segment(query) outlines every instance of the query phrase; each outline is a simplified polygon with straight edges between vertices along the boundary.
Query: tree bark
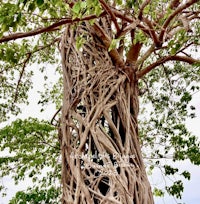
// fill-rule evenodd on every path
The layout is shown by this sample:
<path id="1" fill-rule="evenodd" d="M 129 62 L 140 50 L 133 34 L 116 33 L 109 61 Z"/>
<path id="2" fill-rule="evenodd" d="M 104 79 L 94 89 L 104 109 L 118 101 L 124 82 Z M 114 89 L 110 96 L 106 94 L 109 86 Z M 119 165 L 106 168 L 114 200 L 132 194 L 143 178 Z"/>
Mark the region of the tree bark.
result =
<path id="1" fill-rule="evenodd" d="M 150 204 L 154 203 L 150 185 L 146 174 L 141 151 L 138 134 L 138 125 L 137 118 L 139 110 L 138 93 L 138 82 L 134 70 L 130 67 L 126 68 L 132 73 L 132 77 L 128 76 L 126 70 L 125 72 L 118 68 L 113 62 L 106 47 L 103 44 L 101 39 L 95 33 L 91 26 L 87 21 L 80 24 L 67 26 L 62 38 L 61 49 L 63 72 L 63 78 L 64 90 L 62 114 L 61 125 L 62 138 L 61 142 L 62 162 L 62 183 L 63 191 L 62 204 L 91 204 L 95 203 L 136 204 Z M 84 43 L 78 51 L 76 44 L 80 36 Z M 109 26 L 106 26 L 102 19 L 102 27 L 109 36 Z"/>

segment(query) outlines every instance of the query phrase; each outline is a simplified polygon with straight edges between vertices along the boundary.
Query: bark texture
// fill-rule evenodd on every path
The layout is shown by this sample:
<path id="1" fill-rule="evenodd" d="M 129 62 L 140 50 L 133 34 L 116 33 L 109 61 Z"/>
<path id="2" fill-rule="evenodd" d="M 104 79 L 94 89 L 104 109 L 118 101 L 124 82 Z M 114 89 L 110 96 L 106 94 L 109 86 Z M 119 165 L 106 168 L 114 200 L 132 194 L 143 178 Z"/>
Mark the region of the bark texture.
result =
<path id="1" fill-rule="evenodd" d="M 138 100 L 138 89 L 136 75 L 133 67 L 118 67 L 113 61 L 107 47 L 97 33 L 95 33 L 95 25 L 90 25 L 87 21 L 80 24 L 67 26 L 63 35 L 61 49 L 64 78 L 64 94 L 61 125 L 62 138 L 61 142 L 62 160 L 62 179 L 63 191 L 62 204 L 107 204 L 150 204 L 154 204 L 150 185 L 147 178 L 141 152 L 138 135 L 138 127 L 137 118 L 139 109 Z M 106 32 L 107 36 L 111 36 L 111 27 L 105 18 L 101 18 L 96 26 L 101 28 Z M 81 37 L 84 42 L 81 48 L 77 49 L 76 42 Z"/>

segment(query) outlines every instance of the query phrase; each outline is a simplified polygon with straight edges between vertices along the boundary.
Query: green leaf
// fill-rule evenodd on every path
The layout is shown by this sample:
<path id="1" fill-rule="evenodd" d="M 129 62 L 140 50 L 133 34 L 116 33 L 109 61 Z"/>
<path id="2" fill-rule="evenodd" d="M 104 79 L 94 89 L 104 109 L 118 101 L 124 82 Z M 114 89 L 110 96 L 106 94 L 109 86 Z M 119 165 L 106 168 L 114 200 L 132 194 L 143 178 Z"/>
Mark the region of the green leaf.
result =
<path id="1" fill-rule="evenodd" d="M 9 26 L 7 24 L 3 24 L 1 27 L 2 32 L 5 32 L 9 30 Z"/>
<path id="2" fill-rule="evenodd" d="M 122 0 L 116 0 L 117 5 L 122 5 Z"/>
<path id="3" fill-rule="evenodd" d="M 127 0 L 126 3 L 127 7 L 130 8 L 134 8 L 134 5 L 138 2 L 135 0 Z"/>
<path id="4" fill-rule="evenodd" d="M 79 14 L 81 10 L 81 2 L 80 1 L 76 3 L 75 3 L 73 7 L 72 6 L 72 10 L 75 14 Z"/>
<path id="5" fill-rule="evenodd" d="M 187 102 L 187 104 L 190 100 L 191 102 L 192 97 L 190 93 L 189 92 L 185 92 L 182 97 L 180 101 L 182 102 L 180 103 Z"/>
<path id="6" fill-rule="evenodd" d="M 84 37 L 83 36 L 83 35 L 79 36 L 78 36 L 76 40 L 76 47 L 79 51 L 80 49 L 85 42 L 86 41 Z"/>
<path id="7" fill-rule="evenodd" d="M 182 171 L 182 175 L 187 179 L 190 180 L 191 176 L 191 175 L 188 171 L 184 171 L 183 173 Z"/>
<path id="8" fill-rule="evenodd" d="M 95 9 L 94 14 L 96 14 L 96 16 L 100 16 L 100 15 L 102 12 L 101 6 L 99 4 L 95 6 Z"/>
<path id="9" fill-rule="evenodd" d="M 153 194 L 158 197 L 163 197 L 164 195 L 164 193 L 161 189 L 155 188 L 154 187 Z"/>
<path id="10" fill-rule="evenodd" d="M 37 6 L 39 7 L 43 5 L 44 4 L 44 0 L 36 0 Z"/>
<path id="11" fill-rule="evenodd" d="M 181 199 L 182 195 L 181 194 L 183 191 L 184 187 L 183 186 L 183 182 L 181 180 L 174 182 L 174 184 L 172 186 L 168 187 L 166 187 L 166 189 L 170 195 L 171 193 L 171 195 L 176 197 L 180 199 Z"/>
<path id="12" fill-rule="evenodd" d="M 114 49 L 116 49 L 120 40 L 121 39 L 112 39 L 111 43 L 108 49 L 109 52 Z"/>
<path id="13" fill-rule="evenodd" d="M 178 173 L 178 168 L 174 168 L 168 165 L 164 165 L 165 173 L 167 175 L 174 175 L 177 171 Z"/>
<path id="14" fill-rule="evenodd" d="M 32 12 L 36 9 L 36 5 L 35 2 L 31 2 L 33 3 L 30 3 L 28 7 L 28 11 Z"/>

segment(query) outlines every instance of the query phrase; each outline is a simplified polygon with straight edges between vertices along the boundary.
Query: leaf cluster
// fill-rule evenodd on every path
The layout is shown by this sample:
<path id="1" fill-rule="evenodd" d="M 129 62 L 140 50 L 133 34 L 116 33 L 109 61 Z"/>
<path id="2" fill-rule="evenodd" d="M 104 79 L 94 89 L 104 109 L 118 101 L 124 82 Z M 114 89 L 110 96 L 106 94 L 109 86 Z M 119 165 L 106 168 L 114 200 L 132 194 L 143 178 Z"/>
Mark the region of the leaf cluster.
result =
<path id="1" fill-rule="evenodd" d="M 15 197 L 10 200 L 9 203 L 10 204 L 14 204 L 18 203 L 23 204 L 33 204 L 44 203 L 55 204 L 59 203 L 60 191 L 60 189 L 58 189 L 52 186 L 48 189 L 40 189 L 37 187 L 33 189 L 29 188 L 27 192 L 20 191 L 16 193 Z"/>
<path id="2" fill-rule="evenodd" d="M 0 156 L 0 170 L 1 174 L 0 177 L 2 178 L 9 175 L 14 179 L 16 184 L 28 177 L 32 179 L 33 184 L 38 182 L 42 188 L 53 185 L 60 176 L 60 163 L 58 162 L 59 156 L 59 144 L 58 140 L 56 136 L 55 128 L 47 122 L 38 120 L 33 118 L 29 118 L 24 120 L 19 119 L 13 122 L 12 124 L 5 127 L 0 130 L 0 136 L 1 152 L 7 152 L 7 156 Z M 42 177 L 39 175 L 44 172 Z"/>
<path id="3" fill-rule="evenodd" d="M 185 66 L 181 63 L 176 63 L 174 64 L 168 64 L 160 67 L 160 70 L 155 70 L 146 76 L 141 85 L 141 88 L 146 89 L 146 93 L 141 98 L 141 104 L 140 131 L 140 135 L 143 146 L 144 158 L 146 158 L 149 167 L 149 173 L 152 173 L 153 169 L 159 169 L 167 178 L 168 176 L 175 182 L 170 186 L 166 186 L 166 192 L 180 199 L 184 188 L 183 183 L 175 178 L 175 174 L 190 180 L 190 174 L 187 170 L 180 173 L 180 169 L 163 163 L 163 160 L 172 161 L 183 161 L 189 159 L 192 164 L 200 165 L 200 143 L 198 138 L 189 132 L 185 125 L 186 119 L 195 117 L 195 107 L 191 103 L 194 94 L 199 91 L 199 76 L 200 70 L 198 65 L 190 66 Z M 164 196 L 165 190 L 156 188 L 154 194 L 158 196 Z M 143 105 L 149 107 L 147 108 L 143 107 Z"/>

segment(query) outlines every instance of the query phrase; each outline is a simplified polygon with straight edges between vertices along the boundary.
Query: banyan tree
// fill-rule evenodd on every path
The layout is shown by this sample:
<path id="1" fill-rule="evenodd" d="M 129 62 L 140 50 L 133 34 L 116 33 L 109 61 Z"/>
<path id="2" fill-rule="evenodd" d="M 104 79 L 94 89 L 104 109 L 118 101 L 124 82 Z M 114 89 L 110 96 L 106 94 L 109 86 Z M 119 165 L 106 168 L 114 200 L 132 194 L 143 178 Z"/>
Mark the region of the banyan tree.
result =
<path id="1" fill-rule="evenodd" d="M 0 77 L 11 69 L 11 80 L 15 74 L 19 79 L 8 88 L 7 77 L 2 78 L 2 86 L 7 91 L 2 91 L 9 104 L 0 107 L 0 111 L 6 119 L 7 111 L 18 113 L 15 103 L 22 103 L 28 99 L 27 95 L 31 82 L 29 78 L 33 74 L 26 71 L 26 67 L 29 62 L 44 62 L 55 63 L 54 55 L 60 54 L 61 58 L 63 79 L 63 91 L 57 88 L 51 92 L 54 103 L 57 95 L 64 95 L 60 114 L 58 110 L 52 121 L 59 115 L 57 126 L 61 155 L 61 174 L 62 204 L 154 204 L 153 191 L 147 176 L 144 158 L 146 154 L 141 147 L 150 147 L 151 152 L 148 156 L 156 159 L 152 166 L 159 164 L 160 160 L 169 153 L 174 161 L 188 159 L 195 164 L 200 164 L 198 144 L 194 138 L 188 133 L 182 123 L 187 116 L 187 108 L 193 93 L 199 88 L 191 83 L 199 80 L 199 63 L 198 56 L 192 57 L 199 47 L 199 30 L 200 6 L 197 0 L 168 0 L 140 0 L 136 1 L 126 0 L 85 0 L 53 1 L 33 0 L 29 1 L 19 1 L 12 3 L 2 3 L 0 21 L 1 27 L 0 40 L 2 50 L 0 54 L 5 65 L 0 71 Z M 139 105 L 144 95 L 144 101 L 152 110 L 147 122 L 146 118 L 140 122 L 137 116 L 142 112 Z M 166 192 L 179 197 L 182 190 L 182 183 L 178 182 L 175 187 L 166 187 Z M 172 175 L 178 171 L 165 164 L 162 171 L 167 175 Z M 38 138 L 43 139 L 39 133 L 38 126 L 31 126 L 24 134 L 36 128 L 35 135 L 39 134 Z M 35 152 L 45 160 L 40 146 Z M 48 152 L 48 158 L 52 157 L 49 152 L 57 151 L 55 145 L 48 145 L 55 149 Z M 30 42 L 22 38 L 39 36 Z M 41 126 L 42 134 L 46 134 L 48 128 Z M 12 41 L 20 38 L 19 45 Z M 189 178 L 188 173 L 184 172 L 182 176 Z M 49 162 L 52 168 L 55 162 Z M 163 192 L 157 189 L 157 193 L 162 194 Z M 47 98 L 42 103 L 51 99 Z M 44 168 L 42 163 L 40 168 Z M 157 144 L 161 144 L 158 148 Z M 23 161 L 27 161 L 26 157 Z"/>
<path id="2" fill-rule="evenodd" d="M 67 26 L 62 38 L 61 50 L 64 78 L 64 94 L 61 124 L 62 133 L 61 137 L 62 163 L 63 203 L 152 203 L 153 201 L 150 185 L 148 181 L 141 153 L 138 135 L 138 123 L 137 119 L 139 110 L 138 93 L 137 59 L 140 50 L 141 44 L 137 43 L 131 47 L 129 56 L 125 62 L 122 54 L 115 50 L 108 52 L 109 45 L 113 35 L 111 21 L 110 17 L 102 17 L 93 25 L 87 22 L 83 22 L 72 26 Z M 80 35 L 84 42 L 80 49 L 77 48 L 76 41 Z"/>
<path id="3" fill-rule="evenodd" d="M 104 2 L 100 1 L 106 12 L 94 22 L 84 21 L 71 25 L 67 25 L 62 37 L 61 46 L 61 50 L 63 73 L 64 94 L 61 123 L 62 178 L 63 188 L 63 203 L 123 203 L 146 204 L 154 203 L 152 193 L 151 187 L 148 180 L 142 156 L 138 128 L 139 98 L 140 93 L 139 82 L 142 77 L 158 65 L 162 64 L 166 61 L 171 60 L 178 60 L 192 63 L 196 61 L 190 57 L 174 55 L 162 58 L 156 62 L 147 66 L 142 63 L 154 52 L 160 49 L 169 38 L 171 33 L 176 32 L 176 28 L 166 31 L 166 29 L 175 16 L 177 9 L 172 13 L 170 17 L 165 21 L 159 34 L 153 28 L 153 21 L 143 16 L 143 10 L 149 1 L 144 2 L 141 7 L 139 14 L 138 19 L 130 18 L 125 16 L 126 12 L 122 13 L 110 7 Z M 145 43 L 138 39 L 138 30 L 142 31 L 145 36 L 152 39 L 152 44 L 148 50 L 141 56 L 141 49 Z M 179 7 L 181 11 L 186 8 L 186 4 Z M 128 35 L 128 39 L 131 44 L 126 43 L 125 35 Z M 182 21 L 181 29 L 184 29 L 184 21 Z M 115 38 L 118 44 L 115 46 Z"/>

